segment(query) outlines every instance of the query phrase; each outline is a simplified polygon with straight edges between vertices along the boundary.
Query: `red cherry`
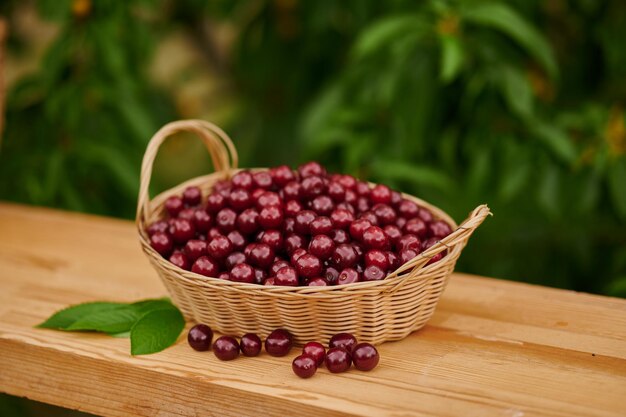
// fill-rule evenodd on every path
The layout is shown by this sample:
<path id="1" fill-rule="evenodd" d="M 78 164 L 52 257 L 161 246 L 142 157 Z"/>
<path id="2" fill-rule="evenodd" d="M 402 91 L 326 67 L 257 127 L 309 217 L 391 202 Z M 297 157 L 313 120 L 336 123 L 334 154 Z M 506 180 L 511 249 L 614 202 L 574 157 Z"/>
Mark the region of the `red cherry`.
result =
<path id="1" fill-rule="evenodd" d="M 187 256 L 191 262 L 193 262 L 200 257 L 207 254 L 207 243 L 204 241 L 196 239 L 192 239 L 186 242 L 184 249 L 184 252 Z"/>
<path id="2" fill-rule="evenodd" d="M 294 250 L 291 255 L 290 258 L 291 265 L 293 265 L 295 266 L 297 260 L 303 255 L 307 253 L 308 252 L 304 249 L 302 248 L 298 248 Z"/>
<path id="3" fill-rule="evenodd" d="M 363 234 L 363 242 L 368 248 L 373 249 L 382 249 L 384 250 L 390 247 L 389 239 L 381 228 L 377 226 L 371 226 L 365 230 Z"/>
<path id="4" fill-rule="evenodd" d="M 339 245 L 340 244 L 344 244 L 349 242 L 350 241 L 350 237 L 347 231 L 342 229 L 336 229 L 331 232 L 331 236 L 334 242 Z"/>
<path id="5" fill-rule="evenodd" d="M 397 250 L 401 251 L 405 249 L 409 249 L 414 251 L 418 253 L 421 251 L 421 243 L 420 239 L 416 236 L 411 234 L 407 234 L 398 239 L 396 245 Z"/>
<path id="6" fill-rule="evenodd" d="M 374 249 L 369 251 L 365 255 L 365 266 L 375 265 L 384 270 L 386 270 L 389 266 L 389 261 L 387 256 L 385 252 L 378 250 Z"/>
<path id="7" fill-rule="evenodd" d="M 452 232 L 451 228 L 448 224 L 441 220 L 437 220 L 430 223 L 428 227 L 429 234 L 433 237 L 437 238 L 442 239 L 447 236 Z"/>
<path id="8" fill-rule="evenodd" d="M 288 234 L 284 241 L 284 246 L 287 253 L 290 254 L 297 249 L 306 247 L 308 245 L 308 241 L 303 236 L 296 234 Z"/>
<path id="9" fill-rule="evenodd" d="M 262 346 L 262 342 L 260 338 L 256 334 L 252 333 L 248 333 L 241 337 L 240 344 L 241 351 L 244 356 L 251 357 L 258 356 L 261 350 Z"/>
<path id="10" fill-rule="evenodd" d="M 358 201 L 358 196 L 354 190 L 348 189 L 345 194 L 344 201 L 345 203 L 349 204 L 354 208 Z"/>
<path id="11" fill-rule="evenodd" d="M 329 284 L 330 285 L 331 285 L 335 284 L 339 276 L 340 271 L 336 268 L 332 266 L 328 266 L 327 268 L 326 266 L 324 273 L 324 277 Z"/>
<path id="12" fill-rule="evenodd" d="M 269 191 L 265 191 L 257 198 L 256 204 L 259 210 L 265 207 L 272 206 L 278 206 L 282 204 L 282 200 L 278 194 L 274 192 Z"/>
<path id="13" fill-rule="evenodd" d="M 287 201 L 290 200 L 300 200 L 302 196 L 301 195 L 301 184 L 295 181 L 291 182 L 287 183 L 281 191 L 283 200 Z"/>
<path id="14" fill-rule="evenodd" d="M 178 218 L 185 219 L 192 221 L 193 221 L 194 214 L 195 210 L 194 208 L 185 208 L 178 214 Z"/>
<path id="15" fill-rule="evenodd" d="M 298 356 L 293 360 L 292 365 L 292 369 L 295 374 L 301 378 L 310 378 L 316 373 L 317 367 L 315 358 L 305 354 L 303 354 Z"/>
<path id="16" fill-rule="evenodd" d="M 278 329 L 271 332 L 268 336 L 265 341 L 265 348 L 266 352 L 272 356 L 281 357 L 287 355 L 291 349 L 292 345 L 292 337 L 290 333 L 286 330 L 282 329 Z"/>
<path id="17" fill-rule="evenodd" d="M 370 265 L 365 268 L 363 274 L 363 281 L 376 281 L 384 279 L 386 275 L 385 271 L 379 267 L 375 265 Z"/>
<path id="18" fill-rule="evenodd" d="M 351 224 L 354 220 L 354 215 L 350 211 L 343 209 L 336 209 L 331 213 L 330 217 L 333 224 L 335 228 L 341 229 L 345 229 L 349 228 Z"/>
<path id="19" fill-rule="evenodd" d="M 379 184 L 374 187 L 371 191 L 369 196 L 370 200 L 373 204 L 391 204 L 391 190 L 387 186 Z"/>
<path id="20" fill-rule="evenodd" d="M 266 272 L 262 269 L 258 268 L 254 268 L 254 283 L 260 285 L 264 284 L 265 280 L 266 280 L 267 276 Z"/>
<path id="21" fill-rule="evenodd" d="M 230 274 L 230 280 L 235 282 L 248 283 L 254 283 L 255 279 L 255 275 L 254 270 L 251 266 L 245 263 L 241 263 L 236 265 L 231 269 Z"/>
<path id="22" fill-rule="evenodd" d="M 250 254 L 247 256 L 249 263 L 260 268 L 268 268 L 272 265 L 275 255 L 274 250 L 268 245 L 264 243 L 256 243 L 250 245 Z"/>
<path id="23" fill-rule="evenodd" d="M 206 206 L 207 213 L 214 214 L 225 208 L 226 204 L 226 198 L 218 193 L 214 192 L 208 196 Z"/>
<path id="24" fill-rule="evenodd" d="M 240 346 L 238 342 L 234 338 L 227 336 L 220 336 L 214 343 L 212 348 L 213 352 L 218 359 L 225 361 L 236 359 L 239 355 Z"/>
<path id="25" fill-rule="evenodd" d="M 269 271 L 270 275 L 275 276 L 280 269 L 287 266 L 288 267 L 290 266 L 289 262 L 288 262 L 284 260 L 278 260 L 273 263 Z"/>
<path id="26" fill-rule="evenodd" d="M 271 177 L 273 181 L 277 186 L 282 187 L 291 181 L 295 181 L 295 176 L 292 170 L 286 165 L 282 165 L 277 167 L 271 168 L 269 172 Z"/>
<path id="27" fill-rule="evenodd" d="M 237 226 L 239 230 L 243 233 L 247 234 L 251 234 L 257 230 L 259 226 L 258 221 L 259 214 L 257 210 L 253 208 L 249 208 L 240 213 L 237 219 Z"/>
<path id="28" fill-rule="evenodd" d="M 420 207 L 419 209 L 418 216 L 427 223 L 433 221 L 433 216 L 431 212 L 427 209 L 423 207 Z"/>
<path id="29" fill-rule="evenodd" d="M 344 187 L 340 183 L 335 181 L 331 181 L 328 186 L 328 190 L 327 191 L 331 199 L 338 203 L 344 201 L 345 195 L 346 192 Z"/>
<path id="30" fill-rule="evenodd" d="M 264 192 L 266 192 L 267 191 L 261 188 L 257 188 L 252 191 L 251 196 L 253 201 L 256 202 Z"/>
<path id="31" fill-rule="evenodd" d="M 237 230 L 232 230 L 234 231 L 229 232 L 227 236 L 227 237 L 231 242 L 233 246 L 233 249 L 236 250 L 240 251 L 244 249 L 247 244 L 247 242 L 244 236 Z"/>
<path id="32" fill-rule="evenodd" d="M 360 213 L 368 211 L 370 209 L 370 205 L 369 200 L 365 197 L 362 196 L 357 198 L 356 202 L 354 204 L 358 213 Z"/>
<path id="33" fill-rule="evenodd" d="M 350 353 L 343 348 L 336 347 L 338 348 L 332 348 L 328 350 L 325 361 L 326 367 L 331 373 L 338 373 L 346 371 L 350 368 L 351 364 L 351 357 Z"/>
<path id="34" fill-rule="evenodd" d="M 400 261 L 401 265 L 403 265 L 411 260 L 416 257 L 419 253 L 420 252 L 410 249 L 402 249 L 400 252 Z"/>
<path id="35" fill-rule="evenodd" d="M 299 282 L 297 273 L 295 269 L 291 267 L 287 266 L 280 269 L 276 274 L 274 281 L 274 285 L 291 286 L 298 286 Z"/>
<path id="36" fill-rule="evenodd" d="M 369 211 L 365 211 L 358 215 L 359 220 L 360 219 L 365 219 L 369 221 L 373 226 L 378 226 L 379 222 L 377 217 L 373 212 Z"/>
<path id="37" fill-rule="evenodd" d="M 230 280 L 230 274 L 227 272 L 220 272 L 217 277 L 218 278 L 224 280 Z"/>
<path id="38" fill-rule="evenodd" d="M 179 251 L 176 251 L 170 256 L 169 261 L 176 266 L 180 268 L 185 270 L 189 270 L 191 265 L 191 264 L 187 256 L 183 253 Z"/>
<path id="39" fill-rule="evenodd" d="M 357 343 L 357 339 L 352 334 L 348 333 L 338 333 L 331 337 L 329 344 L 329 348 L 344 348 L 348 353 L 352 352 L 353 348 Z"/>
<path id="40" fill-rule="evenodd" d="M 414 218 L 407 221 L 403 228 L 404 234 L 412 234 L 417 236 L 421 239 L 425 239 L 429 233 L 428 228 L 426 224 L 422 219 L 418 218 Z"/>
<path id="41" fill-rule="evenodd" d="M 268 245 L 276 252 L 280 251 L 283 246 L 283 237 L 281 232 L 277 230 L 268 230 L 262 231 L 259 240 L 260 243 L 264 243 Z"/>
<path id="42" fill-rule="evenodd" d="M 316 213 L 310 210 L 302 210 L 296 214 L 294 228 L 296 233 L 303 234 L 308 234 L 310 231 L 310 223 L 317 217 Z"/>
<path id="43" fill-rule="evenodd" d="M 215 222 L 218 229 L 223 233 L 227 233 L 235 229 L 237 214 L 235 211 L 230 208 L 224 208 L 217 213 Z"/>
<path id="44" fill-rule="evenodd" d="M 408 219 L 415 218 L 418 214 L 419 208 L 415 202 L 405 199 L 400 202 L 398 206 L 398 213 L 402 216 Z"/>
<path id="45" fill-rule="evenodd" d="M 196 209 L 193 214 L 192 220 L 195 226 L 196 231 L 202 233 L 206 233 L 212 225 L 212 219 L 211 215 L 207 213 L 204 209 Z"/>
<path id="46" fill-rule="evenodd" d="M 335 248 L 335 244 L 333 240 L 329 237 L 325 235 L 315 235 L 309 244 L 309 252 L 314 255 L 323 260 L 328 259 L 333 253 Z"/>
<path id="47" fill-rule="evenodd" d="M 253 175 L 253 182 L 256 187 L 263 189 L 268 189 L 272 187 L 273 181 L 271 176 L 269 172 L 265 171 L 258 171 L 260 172 L 255 172 Z"/>
<path id="48" fill-rule="evenodd" d="M 305 178 L 313 176 L 322 176 L 326 175 L 326 170 L 317 162 L 308 162 L 297 167 L 301 178 Z"/>
<path id="49" fill-rule="evenodd" d="M 216 259 L 220 259 L 224 258 L 230 254 L 233 250 L 233 245 L 231 241 L 227 237 L 223 236 L 217 236 L 208 243 L 207 247 L 207 251 L 210 256 Z"/>
<path id="50" fill-rule="evenodd" d="M 235 265 L 241 264 L 246 262 L 246 257 L 242 252 L 236 251 L 237 252 L 233 252 L 226 257 L 224 263 L 224 264 L 228 270 L 232 269 Z"/>
<path id="51" fill-rule="evenodd" d="M 359 241 L 362 240 L 364 231 L 372 225 L 370 221 L 364 218 L 360 218 L 353 221 L 350 225 L 350 234 L 352 238 Z"/>
<path id="52" fill-rule="evenodd" d="M 370 193 L 370 189 L 369 185 L 365 182 L 361 181 L 357 181 L 355 190 L 358 195 L 367 197 Z"/>
<path id="53" fill-rule="evenodd" d="M 164 206 L 170 217 L 176 217 L 184 207 L 183 201 L 180 197 L 176 196 L 171 196 L 165 201 Z"/>
<path id="54" fill-rule="evenodd" d="M 207 256 L 202 256 L 196 260 L 192 266 L 192 272 L 200 274 L 206 276 L 211 277 L 215 277 L 219 272 L 219 266 L 217 262 Z"/>
<path id="55" fill-rule="evenodd" d="M 379 354 L 375 347 L 368 343 L 359 343 L 353 348 L 352 355 L 352 359 L 355 366 L 358 370 L 365 371 L 370 371 L 378 365 L 379 361 Z"/>
<path id="56" fill-rule="evenodd" d="M 337 181 L 347 190 L 352 190 L 356 188 L 357 180 L 353 177 L 349 175 L 341 175 L 338 179 Z"/>
<path id="57" fill-rule="evenodd" d="M 238 212 L 240 212 L 247 208 L 251 206 L 253 202 L 251 197 L 248 191 L 242 188 L 236 188 L 229 193 L 228 202 L 231 208 L 232 208 Z"/>
<path id="58" fill-rule="evenodd" d="M 289 234 L 294 233 L 295 219 L 290 217 L 288 217 L 284 219 L 283 226 L 283 230 L 285 234 Z"/>
<path id="59" fill-rule="evenodd" d="M 222 236 L 222 234 L 218 228 L 216 227 L 211 227 L 207 233 L 207 240 L 209 241 L 218 236 Z"/>
<path id="60" fill-rule="evenodd" d="M 351 284 L 359 281 L 359 274 L 355 269 L 351 268 L 344 268 L 340 273 L 336 281 L 336 285 Z"/>
<path id="61" fill-rule="evenodd" d="M 342 269 L 351 267 L 355 265 L 358 259 L 357 254 L 355 251 L 353 246 L 349 244 L 339 244 L 335 249 L 332 256 L 332 262 L 337 266 Z"/>
<path id="62" fill-rule="evenodd" d="M 386 225 L 393 224 L 397 217 L 396 213 L 394 209 L 388 205 L 384 204 L 377 204 L 371 209 L 376 216 L 381 226 L 382 225 Z"/>
<path id="63" fill-rule="evenodd" d="M 314 198 L 310 203 L 310 208 L 314 211 L 319 215 L 327 216 L 332 212 L 334 208 L 334 204 L 332 200 L 329 196 L 325 195 L 321 195 Z"/>
<path id="64" fill-rule="evenodd" d="M 306 199 L 312 199 L 318 196 L 323 194 L 326 190 L 326 186 L 324 181 L 321 177 L 317 176 L 310 176 L 303 179 L 301 183 L 301 192 L 302 196 Z"/>
<path id="65" fill-rule="evenodd" d="M 158 232 L 165 233 L 163 232 L 168 232 L 169 228 L 169 223 L 163 220 L 161 220 L 153 223 L 148 227 L 147 232 L 149 236 L 151 236 L 156 233 Z"/>
<path id="66" fill-rule="evenodd" d="M 325 278 L 320 277 L 317 277 L 309 279 L 306 285 L 309 286 L 327 286 L 329 285 Z"/>
<path id="67" fill-rule="evenodd" d="M 330 218 L 325 216 L 318 216 L 310 223 L 309 232 L 314 236 L 320 234 L 327 235 L 333 230 L 333 226 L 332 222 Z"/>
<path id="68" fill-rule="evenodd" d="M 402 235 L 400 228 L 394 225 L 388 225 L 383 228 L 383 229 L 385 233 L 389 238 L 391 242 L 391 243 L 395 245 L 398 240 Z"/>
<path id="69" fill-rule="evenodd" d="M 156 232 L 150 237 L 150 241 L 151 247 L 157 251 L 161 255 L 165 257 L 169 255 L 173 248 L 173 241 L 169 234 L 162 232 Z"/>
<path id="70" fill-rule="evenodd" d="M 253 178 L 250 172 L 245 170 L 239 172 L 232 177 L 231 181 L 233 188 L 242 188 L 250 191 L 253 187 Z"/>
<path id="71" fill-rule="evenodd" d="M 195 186 L 191 186 L 186 188 L 183 192 L 182 199 L 186 206 L 195 206 L 200 204 L 202 197 L 201 190 Z"/>
<path id="72" fill-rule="evenodd" d="M 304 345 L 302 353 L 310 356 L 314 358 L 317 366 L 321 366 L 324 362 L 326 351 L 324 347 L 321 343 L 317 342 L 309 342 Z"/>
<path id="73" fill-rule="evenodd" d="M 267 229 L 274 229 L 279 228 L 282 224 L 284 218 L 282 210 L 279 206 L 269 206 L 263 208 L 259 214 L 258 221 L 262 228 Z"/>
<path id="74" fill-rule="evenodd" d="M 175 243 L 180 244 L 184 244 L 189 240 L 194 238 L 195 234 L 195 228 L 192 222 L 187 219 L 183 219 L 177 218 L 175 219 L 171 219 L 170 223 L 170 227 L 169 231 Z"/>
<path id="75" fill-rule="evenodd" d="M 392 191 L 391 194 L 391 205 L 393 205 L 395 207 L 400 204 L 400 203 L 403 199 L 402 194 L 396 191 Z"/>
<path id="76" fill-rule="evenodd" d="M 299 201 L 295 200 L 290 200 L 285 204 L 284 211 L 285 216 L 292 217 L 296 216 L 299 211 L 303 210 L 302 204 Z"/>
<path id="77" fill-rule="evenodd" d="M 306 253 L 301 256 L 296 260 L 295 267 L 299 275 L 305 278 L 310 278 L 315 277 L 320 275 L 322 271 L 322 265 L 320 259 L 312 254 Z"/>

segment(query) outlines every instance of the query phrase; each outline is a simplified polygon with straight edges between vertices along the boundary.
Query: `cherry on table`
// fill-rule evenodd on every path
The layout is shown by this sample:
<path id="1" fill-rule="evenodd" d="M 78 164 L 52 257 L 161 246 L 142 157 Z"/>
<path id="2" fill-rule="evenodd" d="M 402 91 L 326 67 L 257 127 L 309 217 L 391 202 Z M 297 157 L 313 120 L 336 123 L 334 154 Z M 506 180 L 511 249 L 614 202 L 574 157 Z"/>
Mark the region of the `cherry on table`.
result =
<path id="1" fill-rule="evenodd" d="M 244 356 L 251 357 L 258 356 L 261 350 L 262 346 L 262 342 L 258 335 L 252 333 L 248 333 L 241 337 L 240 344 L 241 351 Z"/>
<path id="2" fill-rule="evenodd" d="M 269 334 L 265 341 L 265 348 L 266 352 L 272 356 L 281 357 L 287 355 L 291 349 L 292 345 L 292 339 L 291 335 L 287 330 L 281 329 L 276 329 Z"/>
<path id="3" fill-rule="evenodd" d="M 365 371 L 369 371 L 376 367 L 379 362 L 380 357 L 378 352 L 374 346 L 368 343 L 359 343 L 353 348 L 352 355 L 352 360 L 355 366 L 358 370 Z"/>
<path id="4" fill-rule="evenodd" d="M 317 368 L 316 359 L 307 354 L 303 354 L 298 356 L 293 360 L 292 365 L 292 369 L 295 374 L 301 378 L 309 378 L 313 376 L 316 372 Z"/>
<path id="5" fill-rule="evenodd" d="M 350 367 L 352 361 L 350 353 L 345 349 L 340 347 L 335 347 L 329 349 L 326 355 L 325 361 L 326 367 L 331 373 L 338 373 L 347 371 Z"/>
<path id="6" fill-rule="evenodd" d="M 348 333 L 338 333 L 331 337 L 329 343 L 329 347 L 332 348 L 340 347 L 345 349 L 349 352 L 352 352 L 353 347 L 357 344 L 357 340 L 352 334 Z"/>
<path id="7" fill-rule="evenodd" d="M 309 342 L 304 345 L 302 350 L 303 354 L 306 354 L 314 358 L 318 367 L 322 365 L 324 361 L 326 354 L 326 350 L 322 344 L 318 342 Z"/>
<path id="8" fill-rule="evenodd" d="M 199 351 L 204 351 L 208 350 L 211 346 L 212 341 L 213 337 L 213 333 L 212 329 L 208 326 L 204 324 L 197 324 L 191 328 L 188 333 L 188 343 L 194 350 Z"/>
<path id="9" fill-rule="evenodd" d="M 213 347 L 213 351 L 216 357 L 221 360 L 226 361 L 233 360 L 239 356 L 240 348 L 239 344 L 235 338 L 228 336 L 221 336 L 214 342 Z"/>

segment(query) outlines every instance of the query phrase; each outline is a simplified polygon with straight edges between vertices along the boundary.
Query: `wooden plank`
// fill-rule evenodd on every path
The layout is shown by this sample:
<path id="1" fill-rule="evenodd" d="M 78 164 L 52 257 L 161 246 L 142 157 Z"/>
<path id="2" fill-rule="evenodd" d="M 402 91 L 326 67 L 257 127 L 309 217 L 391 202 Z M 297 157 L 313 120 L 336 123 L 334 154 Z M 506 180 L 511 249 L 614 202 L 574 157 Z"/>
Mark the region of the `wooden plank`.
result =
<path id="1" fill-rule="evenodd" d="M 0 203 L 0 391 L 106 416 L 203 415 L 276 415 L 489 416 L 626 416 L 626 300 L 610 298 L 459 274 L 453 276 L 434 317 L 425 328 L 402 341 L 381 345 L 381 365 L 369 374 L 354 370 L 335 376 L 322 369 L 310 380 L 301 380 L 291 373 L 290 362 L 296 351 L 286 358 L 258 357 L 220 363 L 211 353 L 194 352 L 182 338 L 175 346 L 159 354 L 130 358 L 128 340 L 90 334 L 65 333 L 32 328 L 54 311 L 69 304 L 103 299 L 128 301 L 165 295 L 165 291 L 140 250 L 131 222 Z"/>

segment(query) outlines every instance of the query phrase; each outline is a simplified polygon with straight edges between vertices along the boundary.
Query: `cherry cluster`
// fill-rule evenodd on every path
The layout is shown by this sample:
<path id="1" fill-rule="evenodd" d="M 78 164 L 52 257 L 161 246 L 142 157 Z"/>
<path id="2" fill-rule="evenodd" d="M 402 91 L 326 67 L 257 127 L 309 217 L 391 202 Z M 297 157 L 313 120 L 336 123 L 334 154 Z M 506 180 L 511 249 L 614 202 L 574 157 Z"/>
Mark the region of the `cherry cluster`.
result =
<path id="1" fill-rule="evenodd" d="M 347 371 L 353 363 L 358 370 L 369 371 L 376 367 L 379 361 L 379 354 L 375 347 L 368 343 L 357 343 L 357 339 L 350 333 L 340 333 L 335 335 L 330 339 L 328 352 L 320 342 L 310 342 L 304 345 L 301 355 L 297 356 L 292 363 L 292 371 L 301 378 L 308 378 L 314 375 L 319 367 L 325 364 L 327 369 L 332 373 L 338 373 Z M 208 325 L 198 324 L 191 328 L 188 334 L 188 343 L 196 351 L 207 351 L 212 347 L 214 355 L 219 359 L 225 361 L 236 359 L 241 352 L 244 356 L 253 357 L 260 355 L 262 342 L 258 335 L 251 333 L 246 334 L 238 341 L 232 336 L 222 336 L 213 341 L 213 331 Z M 286 356 L 290 351 L 293 345 L 291 333 L 284 329 L 276 329 L 268 335 L 264 343 L 266 352 L 272 356 L 279 357 Z"/>
<path id="2" fill-rule="evenodd" d="M 199 187 L 187 187 L 181 196 L 171 196 L 164 202 L 168 218 L 151 224 L 147 229 L 152 248 L 176 266 L 203 275 L 238 282 L 285 286 L 326 286 L 384 279 L 390 273 L 452 232 L 448 223 L 434 218 L 431 212 L 384 185 L 371 186 L 349 175 L 329 174 L 318 162 L 310 162 L 302 165 L 295 171 L 284 165 L 264 171 L 239 171 L 231 179 L 218 182 L 204 201 Z M 438 262 L 447 253 L 441 252 L 428 262 Z"/>

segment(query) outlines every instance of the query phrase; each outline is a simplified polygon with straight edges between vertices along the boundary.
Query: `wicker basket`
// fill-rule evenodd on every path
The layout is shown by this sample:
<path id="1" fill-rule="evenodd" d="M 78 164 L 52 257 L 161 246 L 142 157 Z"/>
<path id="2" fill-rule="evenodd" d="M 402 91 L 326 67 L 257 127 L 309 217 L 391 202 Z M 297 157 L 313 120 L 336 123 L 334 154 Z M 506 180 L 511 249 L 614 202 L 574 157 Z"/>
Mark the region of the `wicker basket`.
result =
<path id="1" fill-rule="evenodd" d="M 162 257 L 150 246 L 145 226 L 164 217 L 163 202 L 170 196 L 179 194 L 190 185 L 198 186 L 206 195 L 218 180 L 229 178 L 237 169 L 237 153 L 230 139 L 221 129 L 206 121 L 186 120 L 167 124 L 154 135 L 147 148 L 143 160 L 136 222 L 143 250 L 176 303 L 188 320 L 207 324 L 220 333 L 239 336 L 251 331 L 264 337 L 276 328 L 286 328 L 292 333 L 296 344 L 302 344 L 314 340 L 325 343 L 337 332 L 351 332 L 361 341 L 377 344 L 387 341 L 398 340 L 421 328 L 431 317 L 442 292 L 461 252 L 471 234 L 490 213 L 486 205 L 478 206 L 459 227 L 444 211 L 410 195 L 403 196 L 429 209 L 435 217 L 449 223 L 454 231 L 444 239 L 395 271 L 384 280 L 326 287 L 295 287 L 265 286 L 233 282 L 204 276 L 178 268 Z M 159 147 L 168 136 L 183 131 L 192 132 L 200 137 L 211 155 L 216 173 L 192 179 L 149 200 L 148 191 L 153 162 Z M 430 258 L 443 250 L 449 251 L 439 262 L 424 266 Z"/>

